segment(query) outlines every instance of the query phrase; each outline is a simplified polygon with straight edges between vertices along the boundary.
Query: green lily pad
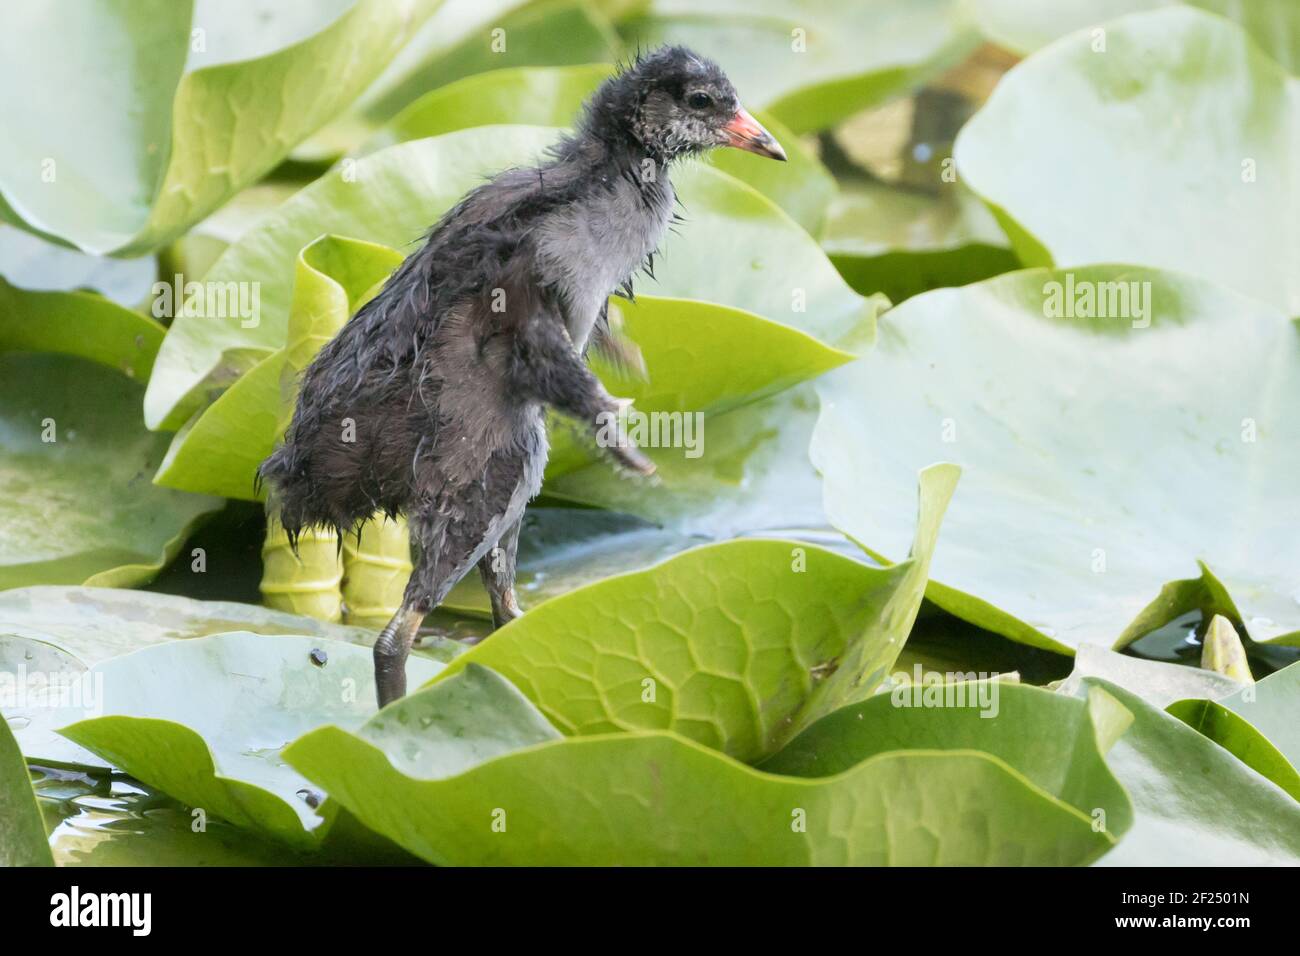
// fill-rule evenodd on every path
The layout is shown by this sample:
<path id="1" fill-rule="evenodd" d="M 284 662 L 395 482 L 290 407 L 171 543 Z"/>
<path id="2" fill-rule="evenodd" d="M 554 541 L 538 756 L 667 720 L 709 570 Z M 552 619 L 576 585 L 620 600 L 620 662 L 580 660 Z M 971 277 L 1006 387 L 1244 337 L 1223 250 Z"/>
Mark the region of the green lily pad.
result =
<path id="1" fill-rule="evenodd" d="M 206 276 L 205 282 L 256 282 L 261 304 L 258 321 L 245 329 L 245 319 L 178 316 L 165 339 L 145 397 L 145 418 L 150 427 L 178 428 L 217 393 L 285 343 L 295 259 L 302 248 L 323 233 L 334 233 L 407 250 L 439 215 L 488 173 L 524 162 L 555 140 L 555 130 L 515 126 L 466 129 L 431 139 L 396 145 L 334 170 L 290 199 L 229 247 Z M 667 241 L 657 264 L 658 280 L 638 282 L 639 293 L 725 303 L 833 342 L 873 312 L 874 304 L 850 290 L 812 240 L 763 196 L 717 170 L 695 165 L 673 173 L 689 221 Z M 791 287 L 791 274 L 799 275 L 799 285 Z"/>
<path id="2" fill-rule="evenodd" d="M 1134 725 L 1108 750 L 1107 763 L 1131 797 L 1134 808 L 1134 824 L 1115 849 L 1100 860 L 1102 866 L 1289 865 L 1300 863 L 1300 804 L 1280 788 L 1179 719 L 1143 701 L 1139 696 L 1098 678 L 1088 678 L 1086 685 L 1104 688 L 1134 715 Z"/>
<path id="3" fill-rule="evenodd" d="M 1133 810 L 1128 797 L 1105 763 L 1104 754 L 1130 725 L 1132 716 L 1106 696 L 1088 702 L 1037 688 L 992 680 L 936 681 L 923 685 L 904 685 L 828 714 L 759 766 L 766 772 L 804 777 L 827 777 L 842 773 L 876 755 L 897 751 L 981 751 L 1004 761 L 1039 787 L 1102 825 L 1117 840 L 1132 826 Z"/>
<path id="4" fill-rule="evenodd" d="M 47 6 L 10 15 L 0 29 L 14 42 L 0 69 L 0 87 L 9 90 L 5 111 L 8 133 L 0 147 L 0 209 L 9 220 L 96 254 L 134 254 L 165 244 L 275 166 L 293 146 L 357 98 L 436 5 L 435 0 L 359 0 L 286 10 L 282 4 L 254 3 L 221 6 L 154 0 L 126 5 L 94 0 L 72 22 L 59 8 Z M 51 56 L 43 37 L 58 36 L 61 55 Z M 48 91 L 40 101 L 21 92 L 34 87 Z"/>
<path id="5" fill-rule="evenodd" d="M 15 286 L 0 278 L 0 328 L 0 353 L 14 351 L 49 352 L 80 357 L 115 369 L 130 379 L 146 382 L 166 331 L 159 323 L 97 294 L 83 291 L 34 290 Z"/>
<path id="6" fill-rule="evenodd" d="M 1292 0 L 1252 0 L 1248 4 L 1235 0 L 1055 0 L 1050 4 L 1028 6 L 1016 0 L 973 0 L 974 14 L 985 34 L 1000 45 L 1022 54 L 1034 51 L 1067 34 L 1086 29 L 1093 30 L 1109 26 L 1109 21 L 1128 14 L 1148 11 L 1181 3 L 1226 17 L 1240 24 L 1260 47 L 1293 72 L 1300 66 L 1300 10 Z"/>
<path id="7" fill-rule="evenodd" d="M 602 63 L 566 67 L 506 69 L 477 74 L 432 91 L 409 105 L 366 142 L 363 154 L 401 142 L 483 125 L 521 123 L 567 127 L 573 124 L 587 98 L 611 73 L 613 68 Z M 787 162 L 783 164 L 735 150 L 717 150 L 709 157 L 714 166 L 748 184 L 772 200 L 809 232 L 816 234 L 836 189 L 834 178 L 786 127 L 775 119 L 759 113 L 758 118 L 786 149 Z"/>
<path id="8" fill-rule="evenodd" d="M 881 0 L 868 4 L 846 4 L 828 0 L 650 0 L 643 13 L 618 24 L 630 41 L 646 47 L 665 42 L 683 44 L 715 60 L 726 70 L 744 102 L 770 112 L 799 134 L 826 128 L 853 114 L 923 84 L 962 60 L 980 41 L 964 4 L 955 0 Z"/>
<path id="9" fill-rule="evenodd" d="M 383 738 L 366 726 L 356 733 L 325 726 L 296 740 L 284 757 L 369 827 L 425 860 L 439 864 L 620 865 L 885 865 L 1066 864 L 1088 862 L 1109 849 L 1115 838 L 1094 829 L 1088 816 L 1065 800 L 1047 792 L 998 757 L 974 751 L 901 751 L 877 755 L 836 776 L 812 780 L 766 774 L 671 733 L 650 731 L 568 738 L 537 744 L 466 767 L 457 747 L 448 760 L 441 756 L 449 734 L 412 718 L 437 711 L 457 676 L 415 693 L 382 712 Z M 1066 790 L 1089 808 L 1100 805 L 1100 774 Z M 1098 746 L 1081 739 L 1076 747 Z"/>
<path id="10" fill-rule="evenodd" d="M 955 467 L 937 467 L 921 473 L 920 512 L 910 559 L 886 569 L 875 569 L 823 549 L 793 541 L 738 540 L 695 549 L 649 569 L 608 579 L 543 603 L 449 665 L 446 677 L 475 662 L 494 669 L 516 684 L 558 726 L 570 734 L 590 735 L 620 730 L 667 729 L 747 761 L 758 760 L 831 709 L 870 693 L 886 676 L 915 621 L 943 513 L 959 477 Z"/>
<path id="11" fill-rule="evenodd" d="M 1180 700 L 1166 707 L 1169 712 L 1238 757 L 1245 764 L 1273 782 L 1300 801 L 1300 705 L 1300 664 L 1293 664 L 1250 686 L 1242 688 L 1232 695 L 1215 700 L 1193 699 Z"/>
<path id="12" fill-rule="evenodd" d="M 937 290 L 909 300 L 880 320 L 876 347 L 861 359 L 818 380 L 823 409 L 810 452 L 825 478 L 827 514 L 833 523 L 878 555 L 902 555 L 910 531 L 903 517 L 915 469 L 939 459 L 958 462 L 968 475 L 945 523 L 945 545 L 936 555 L 928 597 L 957 616 L 1018 641 L 1068 653 L 1084 642 L 1118 647 L 1192 609 L 1223 614 L 1256 641 L 1300 641 L 1300 605 L 1295 600 L 1300 542 L 1277 517 L 1290 508 L 1300 443 L 1300 422 L 1285 410 L 1300 405 L 1300 355 L 1295 324 L 1277 310 L 1212 284 L 1173 274 L 1122 266 L 1099 266 L 1065 271 L 1029 270 L 958 289 Z M 1112 318 L 1046 317 L 1068 288 L 1102 294 Z M 1184 579 L 1199 568 L 1203 587 Z M 1117 292 L 1133 293 L 1125 310 Z"/>
<path id="13" fill-rule="evenodd" d="M 1024 264 L 1068 266 L 1104 262 L 1122 262 L 1173 269 L 1211 279 L 1276 306 L 1291 315 L 1300 315 L 1300 273 L 1296 269 L 1294 225 L 1300 217 L 1300 190 L 1289 173 L 1297 164 L 1294 130 L 1300 123 L 1300 82 L 1263 54 L 1240 27 L 1217 17 L 1181 6 L 1123 18 L 1107 26 L 1105 53 L 1094 52 L 1089 32 L 1071 35 L 1013 68 L 958 137 L 954 155 L 963 180 L 993 208 Z"/>
<path id="14" fill-rule="evenodd" d="M 33 791 L 25 760 L 6 723 L 0 719 L 0 817 L 5 823 L 0 829 L 0 866 L 54 866 L 40 810 Z"/>
<path id="15" fill-rule="evenodd" d="M 286 744 L 310 729 L 329 722 L 357 726 L 374 711 L 373 663 L 368 649 L 316 637 L 233 632 L 158 645 L 102 663 L 89 672 L 102 694 L 91 714 L 61 729 L 66 737 L 139 780 L 213 816 L 301 847 L 318 845 L 338 808 L 319 804 L 322 799 L 280 756 Z M 408 663 L 408 676 L 427 681 L 442 665 L 414 656 Z"/>
<path id="16" fill-rule="evenodd" d="M 162 457 L 167 439 L 144 430 L 138 418 L 143 388 L 129 376 L 147 376 L 160 333 L 156 324 L 101 298 L 82 292 L 29 292 L 0 283 L 0 304 L 10 307 L 0 324 L 0 536 L 0 589 L 36 584 L 132 585 L 149 580 L 174 555 L 194 522 L 220 505 L 215 499 L 154 487 L 149 479 Z"/>
<path id="17" fill-rule="evenodd" d="M 912 296 L 934 288 L 963 285 L 1016 269 L 1019 263 L 993 217 L 970 192 L 954 184 L 936 196 L 873 182 L 864 182 L 843 190 L 831 207 L 821 244 L 847 282 L 862 294 L 884 293 L 895 305 Z"/>

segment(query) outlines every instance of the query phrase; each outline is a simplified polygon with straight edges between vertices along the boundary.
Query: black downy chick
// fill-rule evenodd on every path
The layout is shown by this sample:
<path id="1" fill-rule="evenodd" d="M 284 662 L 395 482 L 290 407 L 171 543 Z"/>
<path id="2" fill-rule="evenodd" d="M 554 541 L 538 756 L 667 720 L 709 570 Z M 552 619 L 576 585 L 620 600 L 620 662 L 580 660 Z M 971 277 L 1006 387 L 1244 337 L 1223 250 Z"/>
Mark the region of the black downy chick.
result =
<path id="1" fill-rule="evenodd" d="M 405 694 L 405 661 L 423 618 L 476 563 L 489 593 L 496 627 L 520 614 L 513 587 L 520 520 L 526 504 L 539 491 L 548 450 L 541 406 L 550 405 L 595 431 L 621 408 L 582 360 L 590 339 L 607 334 L 606 301 L 651 259 L 674 215 L 675 195 L 667 173 L 671 161 L 727 145 L 784 161 L 777 142 L 741 107 L 733 86 L 718 66 L 682 47 L 666 47 L 644 55 L 602 85 L 589 99 L 574 134 L 561 139 L 539 166 L 507 170 L 468 194 L 431 229 L 426 242 L 320 352 L 304 374 L 293 419 L 283 444 L 259 468 L 292 542 L 305 527 L 323 526 L 348 534 L 377 513 L 406 514 L 418 557 L 400 608 L 373 647 L 380 706 Z M 648 475 L 655 466 L 631 443 L 607 449 L 618 465 Z"/>

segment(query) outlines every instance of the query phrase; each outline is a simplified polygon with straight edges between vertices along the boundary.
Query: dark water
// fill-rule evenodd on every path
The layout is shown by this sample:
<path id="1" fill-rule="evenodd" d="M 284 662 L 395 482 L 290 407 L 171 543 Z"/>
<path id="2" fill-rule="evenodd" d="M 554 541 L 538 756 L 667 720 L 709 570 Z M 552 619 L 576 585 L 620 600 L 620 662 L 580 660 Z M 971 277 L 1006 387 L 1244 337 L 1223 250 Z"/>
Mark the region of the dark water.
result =
<path id="1" fill-rule="evenodd" d="M 1209 621 L 1201 611 L 1195 610 L 1184 614 L 1168 624 L 1139 638 L 1127 647 L 1124 652 L 1138 658 L 1184 664 L 1196 667 L 1200 664 L 1204 637 Z M 1300 660 L 1300 648 L 1258 644 L 1246 637 L 1243 642 L 1252 673 L 1257 680 Z"/>

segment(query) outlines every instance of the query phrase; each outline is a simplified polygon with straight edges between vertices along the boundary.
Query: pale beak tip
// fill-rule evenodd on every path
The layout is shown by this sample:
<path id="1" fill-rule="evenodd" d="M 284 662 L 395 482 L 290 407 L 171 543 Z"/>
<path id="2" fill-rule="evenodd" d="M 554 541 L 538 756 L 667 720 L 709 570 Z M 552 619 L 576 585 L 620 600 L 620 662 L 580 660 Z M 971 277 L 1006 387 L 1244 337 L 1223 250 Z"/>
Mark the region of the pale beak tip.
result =
<path id="1" fill-rule="evenodd" d="M 783 162 L 787 161 L 786 153 L 777 140 L 745 109 L 739 108 L 733 120 L 723 128 L 728 135 L 728 144 L 736 148 Z"/>

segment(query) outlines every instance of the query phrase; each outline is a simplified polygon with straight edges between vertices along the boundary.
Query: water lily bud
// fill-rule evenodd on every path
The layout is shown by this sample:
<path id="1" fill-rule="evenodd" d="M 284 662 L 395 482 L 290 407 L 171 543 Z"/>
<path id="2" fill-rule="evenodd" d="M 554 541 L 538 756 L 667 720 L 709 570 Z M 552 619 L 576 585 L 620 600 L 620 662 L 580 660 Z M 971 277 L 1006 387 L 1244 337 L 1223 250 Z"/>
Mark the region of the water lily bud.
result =
<path id="1" fill-rule="evenodd" d="M 1239 636 L 1230 621 L 1222 615 L 1215 615 L 1211 622 L 1204 638 L 1201 662 L 1201 667 L 1246 683 L 1255 683 L 1248 663 L 1244 647 Z"/>
<path id="2" fill-rule="evenodd" d="M 330 622 L 339 622 L 342 618 L 342 604 L 340 593 L 343 565 L 338 553 L 337 538 L 334 532 L 315 529 L 304 531 L 298 539 L 298 556 L 293 553 L 286 534 L 278 520 L 270 517 L 262 549 L 263 574 L 260 586 L 265 606 Z"/>
<path id="3" fill-rule="evenodd" d="M 404 519 L 388 520 L 381 516 L 363 526 L 359 540 L 354 534 L 345 537 L 343 550 L 344 568 L 342 591 L 348 624 L 379 629 L 397 612 L 412 569 L 408 528 Z"/>

